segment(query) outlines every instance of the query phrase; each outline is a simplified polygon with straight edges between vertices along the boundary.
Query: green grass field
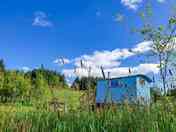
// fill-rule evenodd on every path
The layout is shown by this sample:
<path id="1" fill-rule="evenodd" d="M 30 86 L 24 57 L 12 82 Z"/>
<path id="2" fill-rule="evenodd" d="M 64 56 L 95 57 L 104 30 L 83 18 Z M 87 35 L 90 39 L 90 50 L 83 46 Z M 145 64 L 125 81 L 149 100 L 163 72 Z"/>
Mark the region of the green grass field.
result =
<path id="1" fill-rule="evenodd" d="M 74 111 L 67 113 L 53 112 L 38 110 L 30 110 L 25 107 L 21 109 L 17 108 L 17 110 L 10 113 L 6 111 L 1 111 L 0 114 L 1 119 L 0 122 L 0 131 L 17 132 L 27 132 L 29 131 L 34 132 L 38 131 L 45 132 L 78 132 L 76 131 L 83 132 L 118 132 L 116 131 L 123 132 L 129 131 L 132 132 L 158 132 L 156 131 L 163 132 L 174 132 L 176 129 L 176 109 L 175 104 L 167 103 L 169 104 L 155 104 L 150 107 L 134 106 L 125 105 L 118 107 L 114 107 L 110 109 L 104 109 L 100 111 L 89 112 L 87 111 Z M 5 109 L 5 107 L 2 108 Z"/>
<path id="2" fill-rule="evenodd" d="M 76 91 L 68 89 L 60 89 L 62 90 L 58 90 L 58 91 L 54 93 L 54 96 L 58 98 L 58 100 L 68 105 L 68 107 L 75 108 L 75 109 L 79 107 L 80 107 L 80 101 L 79 101 L 82 94 L 82 92 L 78 91 Z"/>
<path id="3" fill-rule="evenodd" d="M 130 106 L 127 102 L 123 105 L 119 106 L 115 106 L 109 107 L 102 109 L 98 109 L 94 111 L 83 110 L 81 111 L 75 108 L 68 112 L 58 111 L 51 111 L 47 109 L 43 108 L 38 109 L 34 106 L 24 106 L 20 104 L 12 104 L 14 105 L 8 104 L 4 105 L 4 104 L 0 106 L 0 118 L 1 116 L 0 125 L 0 131 L 5 132 L 66 132 L 118 132 L 127 132 L 125 131 L 134 132 L 172 132 L 176 131 L 176 104 L 172 99 L 172 101 L 168 98 L 163 98 L 163 100 L 149 106 L 140 106 L 136 105 Z M 84 104 L 79 104 L 79 99 L 82 93 L 70 90 L 64 89 L 55 93 L 60 100 L 65 102 L 69 102 L 68 107 L 76 106 L 78 107 Z"/>
<path id="4" fill-rule="evenodd" d="M 16 111 L 28 111 L 37 109 L 35 107 L 35 106 L 42 103 L 48 103 L 53 99 L 51 98 L 56 98 L 58 103 L 67 104 L 65 105 L 69 108 L 78 109 L 76 108 L 80 107 L 80 101 L 79 101 L 81 96 L 83 93 L 83 92 L 71 90 L 72 89 L 58 89 L 60 90 L 55 90 L 52 95 L 51 97 L 51 95 L 44 98 L 42 100 L 36 101 L 35 100 L 30 103 L 26 105 L 27 104 L 23 104 L 19 102 L 11 103 L 4 103 L 6 104 L 2 103 L 0 105 L 0 111 L 7 111 L 11 112 Z"/>

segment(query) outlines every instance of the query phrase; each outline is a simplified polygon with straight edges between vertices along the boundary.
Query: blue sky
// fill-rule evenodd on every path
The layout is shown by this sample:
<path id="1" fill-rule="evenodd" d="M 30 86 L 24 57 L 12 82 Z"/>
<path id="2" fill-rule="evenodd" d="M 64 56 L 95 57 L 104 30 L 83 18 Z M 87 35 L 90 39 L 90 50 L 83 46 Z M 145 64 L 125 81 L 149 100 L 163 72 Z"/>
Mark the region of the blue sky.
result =
<path id="1" fill-rule="evenodd" d="M 80 58 L 87 59 L 88 57 L 88 61 L 98 62 L 99 60 L 96 53 L 100 53 L 99 57 L 105 55 L 104 61 L 105 59 L 110 64 L 104 67 L 108 69 L 110 68 L 127 67 L 139 67 L 140 64 L 132 60 L 133 56 L 135 58 L 136 54 L 131 56 L 130 53 L 124 58 L 116 56 L 122 52 L 116 49 L 124 51 L 128 48 L 134 48 L 143 41 L 142 37 L 129 31 L 134 27 L 139 27 L 142 23 L 138 15 L 138 13 L 147 2 L 144 0 L 72 0 L 20 0 L 16 1 L 6 0 L 1 2 L 0 7 L 0 14 L 1 18 L 0 25 L 0 57 L 4 59 L 7 67 L 11 69 L 17 68 L 19 69 L 23 67 L 35 68 L 43 64 L 47 67 L 53 69 L 62 70 L 58 64 L 52 63 L 61 56 L 67 59 L 69 63 L 63 67 L 65 71 L 70 74 L 75 66 L 79 67 L 78 63 Z M 155 24 L 161 24 L 166 23 L 168 17 L 172 13 L 170 9 L 173 6 L 174 0 L 152 0 L 153 14 L 152 22 Z M 120 23 L 116 19 L 124 19 Z M 106 56 L 112 56 L 112 58 L 106 58 Z M 113 67 L 109 66 L 112 62 Z M 112 59 L 114 57 L 114 53 L 116 57 Z"/>

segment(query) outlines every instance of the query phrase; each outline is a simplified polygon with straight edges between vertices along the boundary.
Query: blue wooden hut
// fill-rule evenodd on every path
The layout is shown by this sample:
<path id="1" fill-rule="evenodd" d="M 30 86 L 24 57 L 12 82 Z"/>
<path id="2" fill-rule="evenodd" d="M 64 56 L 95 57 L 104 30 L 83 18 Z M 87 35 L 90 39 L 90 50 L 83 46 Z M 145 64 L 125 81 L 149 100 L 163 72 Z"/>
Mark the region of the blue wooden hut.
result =
<path id="1" fill-rule="evenodd" d="M 97 104 L 108 103 L 121 103 L 125 101 L 126 100 L 128 100 L 128 102 L 133 102 L 140 101 L 149 103 L 150 101 L 150 85 L 149 85 L 152 81 L 150 78 L 144 75 L 131 75 L 123 77 L 103 80 L 99 80 L 97 84 L 96 93 L 96 102 Z"/>

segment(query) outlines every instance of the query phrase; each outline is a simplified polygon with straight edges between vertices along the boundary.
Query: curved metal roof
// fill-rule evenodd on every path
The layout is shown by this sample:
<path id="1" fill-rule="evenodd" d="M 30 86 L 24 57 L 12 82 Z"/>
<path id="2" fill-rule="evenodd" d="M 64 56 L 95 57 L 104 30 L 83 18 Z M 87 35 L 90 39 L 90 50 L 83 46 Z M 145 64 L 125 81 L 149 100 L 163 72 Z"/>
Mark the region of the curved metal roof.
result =
<path id="1" fill-rule="evenodd" d="M 142 77 L 143 78 L 150 83 L 153 81 L 147 76 L 142 74 L 137 74 L 135 75 L 129 75 L 118 77 L 112 78 L 109 80 L 117 79 L 125 78 L 138 77 Z M 103 80 L 107 80 L 109 79 L 100 79 Z"/>

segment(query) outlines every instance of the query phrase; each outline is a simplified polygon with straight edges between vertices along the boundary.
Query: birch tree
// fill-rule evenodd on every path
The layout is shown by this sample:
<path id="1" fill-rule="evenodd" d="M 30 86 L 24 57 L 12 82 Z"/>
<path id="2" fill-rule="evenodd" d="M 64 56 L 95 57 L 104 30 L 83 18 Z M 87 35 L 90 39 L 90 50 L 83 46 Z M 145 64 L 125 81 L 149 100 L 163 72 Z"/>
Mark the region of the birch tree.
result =
<path id="1" fill-rule="evenodd" d="M 168 65 L 169 67 L 170 58 L 173 52 L 174 52 L 175 47 L 176 25 L 176 17 L 174 16 L 172 17 L 170 17 L 169 21 L 168 19 L 168 24 L 165 26 L 162 25 L 157 27 L 153 26 L 152 26 L 149 24 L 145 24 L 141 30 L 140 29 L 140 33 L 144 36 L 144 40 L 147 41 L 151 41 L 152 43 L 152 50 L 153 52 L 156 56 L 156 60 L 159 64 L 159 68 L 162 85 L 162 88 L 165 95 L 167 92 L 167 80 L 169 68 Z"/>

